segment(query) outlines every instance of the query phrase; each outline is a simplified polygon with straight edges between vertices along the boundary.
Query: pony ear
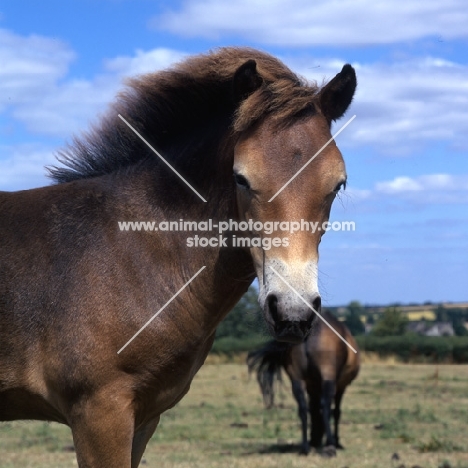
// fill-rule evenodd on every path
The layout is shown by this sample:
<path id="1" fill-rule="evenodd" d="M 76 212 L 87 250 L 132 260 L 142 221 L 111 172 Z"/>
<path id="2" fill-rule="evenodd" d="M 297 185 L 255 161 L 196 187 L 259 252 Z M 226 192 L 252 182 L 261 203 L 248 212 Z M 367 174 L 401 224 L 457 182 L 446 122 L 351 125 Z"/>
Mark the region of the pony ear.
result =
<path id="1" fill-rule="evenodd" d="M 255 60 L 250 59 L 238 68 L 233 77 L 233 93 L 235 102 L 239 102 L 245 99 L 262 85 L 263 81 L 262 77 L 258 73 Z"/>
<path id="2" fill-rule="evenodd" d="M 357 83 L 355 71 L 351 65 L 345 64 L 342 69 L 319 93 L 319 101 L 322 112 L 329 122 L 330 123 L 342 117 L 351 103 L 356 89 Z"/>

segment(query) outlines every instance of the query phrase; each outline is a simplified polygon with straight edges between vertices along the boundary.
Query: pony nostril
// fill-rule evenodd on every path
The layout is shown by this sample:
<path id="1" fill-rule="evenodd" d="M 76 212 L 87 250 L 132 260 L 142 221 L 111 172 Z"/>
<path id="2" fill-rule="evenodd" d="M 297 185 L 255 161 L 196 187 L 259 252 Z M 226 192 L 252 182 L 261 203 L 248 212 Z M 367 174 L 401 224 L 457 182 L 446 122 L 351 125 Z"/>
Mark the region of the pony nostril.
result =
<path id="1" fill-rule="evenodd" d="M 319 313 L 321 312 L 321 298 L 318 294 L 312 302 L 312 305 L 315 311 Z"/>
<path id="2" fill-rule="evenodd" d="M 268 307 L 269 310 L 272 318 L 275 322 L 278 320 L 278 312 L 277 308 L 278 300 L 276 295 L 274 294 L 270 294 L 267 299 Z"/>

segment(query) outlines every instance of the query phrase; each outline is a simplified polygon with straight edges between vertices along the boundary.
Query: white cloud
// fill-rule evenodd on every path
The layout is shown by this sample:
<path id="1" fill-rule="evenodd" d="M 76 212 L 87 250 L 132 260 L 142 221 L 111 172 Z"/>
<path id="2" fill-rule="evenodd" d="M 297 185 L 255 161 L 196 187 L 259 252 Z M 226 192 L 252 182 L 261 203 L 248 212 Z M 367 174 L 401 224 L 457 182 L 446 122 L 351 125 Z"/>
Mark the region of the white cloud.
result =
<path id="1" fill-rule="evenodd" d="M 50 180 L 46 176 L 45 165 L 52 165 L 56 163 L 53 151 L 40 145 L 30 144 L 24 144 L 15 146 L 0 146 L 1 155 L 8 155 L 0 160 L 0 184 L 1 190 L 22 190 L 50 184 Z"/>
<path id="2" fill-rule="evenodd" d="M 155 17 L 150 22 L 151 27 L 168 31 L 186 37 L 197 37 L 214 38 L 238 36 L 265 44 L 290 45 L 351 45 L 386 44 L 417 39 L 430 36 L 440 36 L 447 39 L 467 37 L 468 11 L 464 0 L 450 0 L 442 2 L 438 0 L 407 0 L 403 2 L 396 0 L 317 0 L 313 2 L 306 0 L 240 0 L 236 2 L 227 2 L 223 0 L 187 0 L 180 8 Z"/>
<path id="3" fill-rule="evenodd" d="M 348 111 L 348 116 L 356 114 L 357 118 L 339 138 L 347 144 L 371 146 L 380 153 L 393 156 L 408 155 L 424 151 L 428 145 L 441 141 L 456 149 L 468 149 L 468 66 L 456 63 L 437 57 L 423 57 L 397 62 L 365 64 L 354 63 L 358 81 L 358 88 L 352 105 Z M 330 79 L 340 70 L 345 61 L 339 59 L 317 60 L 306 63 L 304 59 L 285 59 L 291 68 L 307 78 L 321 82 L 322 77 Z"/>
<path id="4" fill-rule="evenodd" d="M 441 210 L 450 209 L 452 214 L 456 213 L 464 219 L 466 218 L 466 206 L 468 206 L 468 174 L 433 173 L 412 177 L 404 175 L 392 179 L 375 182 L 371 188 L 363 189 L 349 187 L 339 195 L 339 199 L 333 204 L 333 219 L 348 220 L 354 216 L 368 215 L 377 216 L 385 215 L 385 221 L 379 218 L 379 223 L 385 223 L 391 219 L 391 215 L 406 213 L 423 219 L 434 214 L 434 210 Z M 444 215 L 449 211 L 443 211 Z"/>
<path id="5" fill-rule="evenodd" d="M 414 59 L 410 61 L 393 64 L 361 67 L 361 85 L 356 98 L 355 113 L 360 112 L 365 120 L 361 128 L 360 140 L 373 142 L 384 146 L 393 144 L 395 149 L 386 149 L 387 153 L 397 152 L 406 146 L 410 151 L 431 142 L 443 140 L 454 146 L 467 147 L 468 113 L 468 67 L 452 63 L 442 63 L 437 59 L 426 58 L 422 60 Z M 367 120 L 366 110 L 374 110 Z"/>
<path id="6" fill-rule="evenodd" d="M 24 103 L 19 103 L 12 109 L 12 117 L 23 123 L 30 132 L 38 134 L 66 137 L 87 127 L 89 121 L 94 119 L 96 115 L 103 111 L 118 89 L 118 80 L 97 78 L 93 81 L 81 80 L 71 80 L 61 84 L 57 84 L 47 93 L 39 94 Z"/>
<path id="7" fill-rule="evenodd" d="M 42 93 L 51 91 L 58 80 L 66 75 L 70 64 L 74 58 L 74 53 L 67 45 L 60 41 L 35 35 L 24 37 L 3 29 L 0 30 L 0 111 L 6 107 L 14 104 L 25 103 Z"/>
<path id="8" fill-rule="evenodd" d="M 413 177 L 405 176 L 399 176 L 387 181 L 376 182 L 372 189 L 361 190 L 357 189 L 346 191 L 345 194 L 349 195 L 349 199 L 344 199 L 349 210 L 349 201 L 353 201 L 353 207 L 360 212 L 376 212 L 383 211 L 413 212 L 423 206 L 428 207 L 438 205 L 468 205 L 468 174 L 457 175 L 444 173 L 430 174 Z"/>
<path id="9" fill-rule="evenodd" d="M 97 116 L 104 111 L 122 86 L 125 77 L 156 71 L 167 67 L 183 57 L 182 53 L 169 49 L 160 48 L 147 51 L 137 50 L 134 57 L 123 56 L 104 61 L 105 72 L 90 80 L 69 80 L 62 84 L 58 84 L 50 94 L 42 96 L 37 96 L 37 100 L 21 106 L 14 112 L 14 116 L 27 124 L 30 130 L 41 133 L 66 136 L 87 128 L 89 121 L 95 121 Z"/>
<path id="10" fill-rule="evenodd" d="M 183 53 L 170 49 L 160 48 L 147 51 L 137 50 L 132 57 L 121 56 L 103 61 L 103 72 L 90 79 L 77 80 L 69 76 L 69 67 L 75 55 L 68 45 L 55 39 L 37 36 L 22 36 L 0 28 L 0 134 L 7 140 L 11 135 L 14 139 L 24 132 L 23 127 L 37 139 L 55 137 L 70 139 L 73 134 L 86 129 L 114 98 L 122 83 L 124 77 L 157 70 L 164 68 L 183 57 Z M 45 175 L 44 165 L 56 163 L 52 151 L 39 144 L 3 145 L 0 149 L 0 187 L 4 190 L 19 190 L 44 185 L 49 182 Z M 25 135 L 24 140 L 31 141 L 31 135 Z"/>
<path id="11" fill-rule="evenodd" d="M 396 193 L 419 191 L 423 190 L 422 184 L 411 178 L 402 176 L 404 177 L 398 177 L 391 181 L 387 182 L 381 182 L 376 184 L 376 189 L 381 192 L 393 194 Z"/>
<path id="12" fill-rule="evenodd" d="M 413 178 L 405 176 L 397 177 L 390 181 L 380 182 L 376 183 L 375 188 L 376 192 L 387 194 L 400 195 L 414 194 L 414 192 L 436 193 L 445 192 L 466 192 L 468 196 L 468 175 L 433 174 L 428 175 L 423 175 Z"/>
<path id="13" fill-rule="evenodd" d="M 158 48 L 148 51 L 136 50 L 135 56 L 131 57 L 126 56 L 122 56 L 111 59 L 105 61 L 105 68 L 110 72 L 116 73 L 121 76 L 132 76 L 145 73 L 153 72 L 157 70 L 163 69 L 178 61 L 182 60 L 187 54 L 172 49 L 162 48 Z"/>
<path id="14" fill-rule="evenodd" d="M 48 38 L 37 36 L 24 37 L 5 30 L 0 30 L 0 112 L 7 112 L 17 121 L 22 122 L 30 132 L 39 134 L 66 137 L 87 127 L 89 122 L 94 120 L 98 114 L 104 111 L 122 85 L 123 77 L 163 69 L 184 56 L 181 52 L 163 48 L 146 51 L 137 50 L 132 58 L 123 56 L 104 61 L 102 73 L 89 80 L 76 80 L 67 77 L 69 66 L 74 57 L 74 52 L 64 43 Z"/>

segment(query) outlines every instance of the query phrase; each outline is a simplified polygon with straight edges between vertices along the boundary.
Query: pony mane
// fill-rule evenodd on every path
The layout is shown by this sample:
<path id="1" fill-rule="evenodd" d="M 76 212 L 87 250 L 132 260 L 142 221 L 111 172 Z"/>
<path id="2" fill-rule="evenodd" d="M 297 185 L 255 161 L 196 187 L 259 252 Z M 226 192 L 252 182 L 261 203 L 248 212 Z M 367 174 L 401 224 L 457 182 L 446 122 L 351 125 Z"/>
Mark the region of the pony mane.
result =
<path id="1" fill-rule="evenodd" d="M 163 71 L 143 75 L 127 80 L 125 89 L 119 94 L 107 113 L 89 132 L 73 140 L 72 144 L 58 153 L 57 159 L 64 166 L 48 168 L 49 176 L 58 183 L 99 176 L 130 167 L 156 157 L 119 118 L 119 113 L 169 160 L 183 164 L 183 158 L 190 159 L 189 147 L 194 144 L 198 149 L 210 139 L 223 137 L 220 133 L 230 131 L 233 136 L 250 128 L 266 116 L 271 114 L 276 122 L 287 125 L 307 113 L 316 113 L 315 101 L 318 90 L 317 84 L 307 82 L 296 75 L 277 59 L 256 49 L 228 47 L 203 55 L 191 57 Z M 239 104 L 234 99 L 232 80 L 237 69 L 249 59 L 254 59 L 263 82 L 260 88 Z"/>

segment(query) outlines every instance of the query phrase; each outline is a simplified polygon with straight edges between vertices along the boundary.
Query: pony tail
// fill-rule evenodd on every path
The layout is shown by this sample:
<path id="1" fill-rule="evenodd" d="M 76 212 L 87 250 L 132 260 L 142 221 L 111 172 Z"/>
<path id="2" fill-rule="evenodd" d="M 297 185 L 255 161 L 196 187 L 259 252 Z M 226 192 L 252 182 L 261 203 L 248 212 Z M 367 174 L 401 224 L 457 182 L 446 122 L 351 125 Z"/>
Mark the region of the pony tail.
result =
<path id="1" fill-rule="evenodd" d="M 250 374 L 256 370 L 257 378 L 263 397 L 264 404 L 267 409 L 273 408 L 274 403 L 274 379 L 282 381 L 281 371 L 281 367 L 283 367 L 287 351 L 290 349 L 291 345 L 287 343 L 282 343 L 275 341 L 271 341 L 261 348 L 250 352 L 247 357 L 247 363 Z"/>

